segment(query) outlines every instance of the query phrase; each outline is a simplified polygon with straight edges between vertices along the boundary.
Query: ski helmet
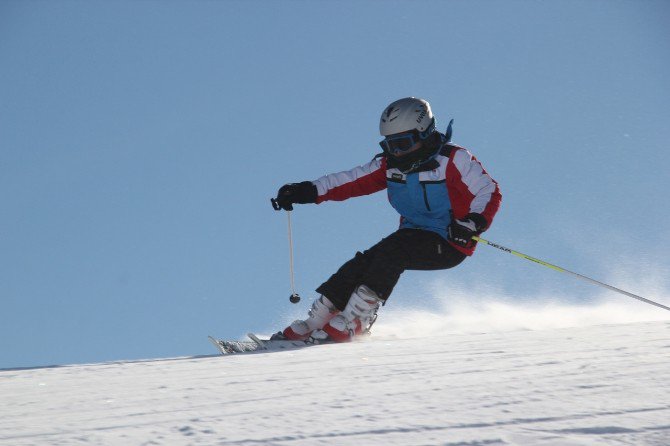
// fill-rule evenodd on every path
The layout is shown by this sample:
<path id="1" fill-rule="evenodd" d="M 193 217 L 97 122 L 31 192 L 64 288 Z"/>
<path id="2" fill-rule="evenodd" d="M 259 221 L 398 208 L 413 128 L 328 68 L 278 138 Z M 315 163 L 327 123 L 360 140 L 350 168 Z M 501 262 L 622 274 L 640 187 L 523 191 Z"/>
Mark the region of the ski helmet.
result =
<path id="1" fill-rule="evenodd" d="M 415 131 L 422 135 L 422 139 L 435 130 L 435 120 L 429 103 L 425 100 L 413 97 L 408 97 L 393 102 L 383 111 L 380 121 L 380 132 L 382 136 L 387 136 L 404 132 Z"/>

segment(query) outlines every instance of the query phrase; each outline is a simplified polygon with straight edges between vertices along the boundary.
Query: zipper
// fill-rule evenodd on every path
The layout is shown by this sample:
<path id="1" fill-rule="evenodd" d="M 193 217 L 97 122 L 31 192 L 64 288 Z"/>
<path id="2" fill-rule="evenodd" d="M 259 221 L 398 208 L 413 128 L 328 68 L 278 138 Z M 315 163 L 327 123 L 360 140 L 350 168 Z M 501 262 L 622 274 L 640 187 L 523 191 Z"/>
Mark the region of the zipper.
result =
<path id="1" fill-rule="evenodd" d="M 428 199 L 428 197 L 425 183 L 421 183 L 423 189 L 423 193 L 425 205 L 428 211 L 431 211 L 431 208 Z"/>

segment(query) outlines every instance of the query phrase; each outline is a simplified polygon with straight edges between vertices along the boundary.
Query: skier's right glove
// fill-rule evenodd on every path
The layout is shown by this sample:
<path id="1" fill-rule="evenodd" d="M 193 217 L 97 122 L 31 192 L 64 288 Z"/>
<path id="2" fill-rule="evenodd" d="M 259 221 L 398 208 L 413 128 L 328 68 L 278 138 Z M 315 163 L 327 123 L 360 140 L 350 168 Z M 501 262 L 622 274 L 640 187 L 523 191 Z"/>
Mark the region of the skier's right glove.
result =
<path id="1" fill-rule="evenodd" d="M 476 245 L 476 241 L 472 240 L 472 236 L 477 236 L 487 228 L 487 220 L 480 214 L 474 213 L 470 213 L 465 218 L 458 220 L 454 220 L 448 227 L 448 240 L 457 245 L 466 248 L 472 248 Z"/>
<path id="2" fill-rule="evenodd" d="M 283 186 L 278 190 L 276 198 L 272 202 L 275 210 L 280 210 L 293 211 L 293 204 L 297 204 L 316 203 L 318 192 L 316 187 L 311 181 L 303 181 L 305 182 L 287 184 Z"/>

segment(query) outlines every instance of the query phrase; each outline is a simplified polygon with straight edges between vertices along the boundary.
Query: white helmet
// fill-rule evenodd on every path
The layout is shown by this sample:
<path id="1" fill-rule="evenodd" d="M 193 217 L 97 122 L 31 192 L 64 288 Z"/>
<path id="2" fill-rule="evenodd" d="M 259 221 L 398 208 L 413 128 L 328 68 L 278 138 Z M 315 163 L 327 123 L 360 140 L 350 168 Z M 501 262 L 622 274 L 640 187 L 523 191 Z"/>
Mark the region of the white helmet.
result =
<path id="1" fill-rule="evenodd" d="M 412 97 L 408 97 L 396 101 L 390 104 L 383 112 L 380 121 L 380 132 L 382 136 L 386 136 L 416 130 L 424 138 L 429 134 L 433 132 L 435 128 L 435 121 L 429 103 L 422 99 Z"/>

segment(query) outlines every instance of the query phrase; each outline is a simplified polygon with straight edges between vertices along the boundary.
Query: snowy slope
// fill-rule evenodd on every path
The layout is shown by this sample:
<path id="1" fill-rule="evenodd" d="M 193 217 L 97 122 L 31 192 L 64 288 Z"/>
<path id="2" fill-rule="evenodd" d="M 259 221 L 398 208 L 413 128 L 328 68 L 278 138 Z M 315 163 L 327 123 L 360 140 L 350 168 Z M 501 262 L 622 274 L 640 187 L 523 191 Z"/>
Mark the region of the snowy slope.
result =
<path id="1" fill-rule="evenodd" d="M 352 344 L 320 346 L 288 352 L 109 363 L 0 372 L 0 445 L 170 445 L 205 444 L 250 446 L 263 445 L 653 445 L 670 445 L 670 321 L 658 321 L 530 331 L 524 330 L 395 339 L 385 334 Z"/>

